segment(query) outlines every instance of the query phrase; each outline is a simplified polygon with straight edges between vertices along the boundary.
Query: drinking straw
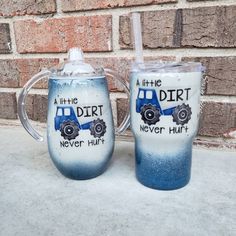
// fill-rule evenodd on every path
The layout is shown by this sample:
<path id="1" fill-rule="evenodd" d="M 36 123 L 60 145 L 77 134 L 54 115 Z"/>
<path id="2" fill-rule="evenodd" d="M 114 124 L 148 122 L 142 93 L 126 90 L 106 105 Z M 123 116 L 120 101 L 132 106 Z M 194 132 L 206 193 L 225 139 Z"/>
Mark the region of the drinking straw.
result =
<path id="1" fill-rule="evenodd" d="M 140 17 L 140 13 L 136 12 L 133 12 L 132 15 L 132 20 L 133 32 L 135 48 L 135 59 L 137 63 L 143 63 L 143 53 L 142 36 L 141 24 Z"/>

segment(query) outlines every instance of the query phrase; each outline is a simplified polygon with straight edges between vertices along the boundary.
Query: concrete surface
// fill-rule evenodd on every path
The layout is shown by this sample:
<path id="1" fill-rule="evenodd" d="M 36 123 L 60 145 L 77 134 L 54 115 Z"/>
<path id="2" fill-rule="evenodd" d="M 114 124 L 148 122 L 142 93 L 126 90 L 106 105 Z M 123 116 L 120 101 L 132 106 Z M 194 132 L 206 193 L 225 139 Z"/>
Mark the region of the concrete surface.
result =
<path id="1" fill-rule="evenodd" d="M 210 235 L 216 236 L 229 235 L 236 235 L 236 152 L 216 151 L 201 149 L 194 149 L 193 158 L 192 179 L 189 185 L 181 189 L 167 192 L 154 190 L 144 187 L 136 181 L 134 171 L 133 142 L 117 142 L 113 159 L 107 171 L 97 178 L 85 181 L 74 181 L 64 178 L 54 167 L 48 155 L 46 143 L 37 143 L 20 127 L 0 126 L 0 236 L 7 236 L 17 235 L 21 236 L 50 235 L 61 236 L 80 235 L 84 236 L 91 235 L 147 236 L 158 235 L 190 236 L 195 235 L 199 236 Z"/>

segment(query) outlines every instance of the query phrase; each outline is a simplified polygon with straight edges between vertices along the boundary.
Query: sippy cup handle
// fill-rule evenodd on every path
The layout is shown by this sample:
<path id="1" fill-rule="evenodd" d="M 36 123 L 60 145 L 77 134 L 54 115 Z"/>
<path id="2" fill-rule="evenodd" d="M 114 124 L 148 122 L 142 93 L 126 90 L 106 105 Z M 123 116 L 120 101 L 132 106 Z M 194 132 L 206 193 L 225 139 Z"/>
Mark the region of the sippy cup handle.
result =
<path id="1" fill-rule="evenodd" d="M 18 115 L 21 122 L 23 126 L 26 130 L 32 137 L 38 141 L 43 141 L 43 137 L 33 128 L 29 121 L 25 108 L 25 100 L 28 93 L 34 84 L 36 83 L 43 78 L 49 78 L 49 75 L 52 73 L 48 70 L 44 70 L 40 72 L 32 77 L 24 86 L 19 96 L 18 101 Z"/>
<path id="2" fill-rule="evenodd" d="M 38 141 L 42 141 L 44 140 L 42 136 L 33 128 L 29 121 L 25 108 L 25 103 L 26 97 L 33 85 L 43 78 L 49 78 L 49 77 L 51 73 L 49 70 L 43 70 L 37 74 L 32 77 L 24 86 L 19 96 L 18 101 L 18 115 L 21 122 L 23 126 L 26 130 L 32 137 Z M 106 74 L 118 80 L 124 87 L 125 91 L 128 96 L 128 100 L 130 94 L 128 84 L 124 79 L 115 72 L 113 70 L 105 68 L 104 71 L 105 69 Z M 129 126 L 130 122 L 130 117 L 129 108 L 127 108 L 126 114 L 124 119 L 118 128 L 116 128 L 116 133 L 119 134 L 123 133 Z"/>
<path id="3" fill-rule="evenodd" d="M 126 80 L 117 73 L 114 71 L 110 69 L 106 68 L 104 68 L 105 73 L 110 76 L 119 81 L 123 86 L 125 91 L 128 96 L 128 101 L 130 98 L 130 93 L 129 86 Z M 121 122 L 120 126 L 116 128 L 116 134 L 120 134 L 122 133 L 129 127 L 130 123 L 130 110 L 128 105 L 126 112 L 126 114 L 123 121 Z"/>

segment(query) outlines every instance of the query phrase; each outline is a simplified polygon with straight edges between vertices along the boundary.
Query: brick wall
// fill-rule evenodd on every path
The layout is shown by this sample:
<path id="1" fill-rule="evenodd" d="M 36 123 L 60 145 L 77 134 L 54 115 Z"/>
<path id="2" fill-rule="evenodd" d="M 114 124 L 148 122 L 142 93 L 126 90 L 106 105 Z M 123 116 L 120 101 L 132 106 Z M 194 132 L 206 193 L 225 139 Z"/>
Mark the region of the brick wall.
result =
<path id="1" fill-rule="evenodd" d="M 223 137 L 230 130 L 236 129 L 236 4 L 235 0 L 118 0 L 106 0 L 102 1 L 86 0 L 47 0 L 38 1 L 30 0 L 18 1 L 2 0 L 0 7 L 0 119 L 17 119 L 17 97 L 22 86 L 36 73 L 44 67 L 50 67 L 64 60 L 67 51 L 70 47 L 79 46 L 83 49 L 87 61 L 95 65 L 101 65 L 115 69 L 128 80 L 129 64 L 133 58 L 134 54 L 131 36 L 130 21 L 129 13 L 133 11 L 140 11 L 142 16 L 144 53 L 146 58 L 167 60 L 200 61 L 206 66 L 206 78 L 208 82 L 205 86 L 202 98 L 203 104 L 198 143 L 210 143 L 216 145 L 235 145 L 235 141 Z M 44 122 L 46 118 L 47 102 L 47 83 L 41 82 L 35 86 L 27 101 L 27 108 L 29 117 L 34 120 Z M 110 79 L 109 86 L 111 93 L 112 104 L 115 110 L 115 119 L 119 124 L 124 115 L 124 110 L 127 103 L 121 86 Z"/>

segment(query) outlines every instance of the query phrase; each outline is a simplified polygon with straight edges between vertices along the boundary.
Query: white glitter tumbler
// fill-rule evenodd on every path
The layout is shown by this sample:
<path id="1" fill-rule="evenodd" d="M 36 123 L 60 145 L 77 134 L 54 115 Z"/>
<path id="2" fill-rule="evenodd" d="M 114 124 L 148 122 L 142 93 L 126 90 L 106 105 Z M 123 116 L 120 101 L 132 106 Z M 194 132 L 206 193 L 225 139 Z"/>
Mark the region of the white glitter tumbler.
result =
<path id="1" fill-rule="evenodd" d="M 202 72 L 203 69 L 201 64 L 192 62 L 185 63 L 169 62 L 164 63 L 150 62 L 144 63 L 134 63 L 132 69 L 130 78 L 131 106 L 131 126 L 135 139 L 136 175 L 138 180 L 146 186 L 157 189 L 168 190 L 180 188 L 186 185 L 190 180 L 193 138 L 197 135 L 200 107 L 200 96 Z"/>

